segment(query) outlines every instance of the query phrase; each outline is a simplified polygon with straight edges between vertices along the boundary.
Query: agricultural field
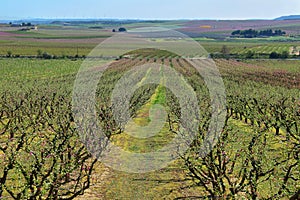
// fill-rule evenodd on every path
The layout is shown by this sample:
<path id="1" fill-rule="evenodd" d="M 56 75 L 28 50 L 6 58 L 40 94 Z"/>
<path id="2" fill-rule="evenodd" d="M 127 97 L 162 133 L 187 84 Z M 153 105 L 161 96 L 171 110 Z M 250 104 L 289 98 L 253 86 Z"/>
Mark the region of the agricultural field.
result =
<path id="1" fill-rule="evenodd" d="M 297 52 L 300 45 L 299 40 L 291 37 L 286 41 L 282 38 L 262 38 L 248 39 L 227 37 L 231 30 L 252 28 L 263 29 L 268 26 L 285 29 L 296 36 L 298 21 L 267 21 L 190 21 L 180 20 L 175 21 L 85 23 L 75 22 L 66 25 L 60 22 L 40 26 L 38 30 L 28 32 L 5 26 L 0 26 L 0 199 L 150 199 L 290 199 L 295 200 L 300 198 L 300 62 Z M 106 54 L 112 57 L 89 58 L 89 53 L 100 43 L 113 35 L 112 29 L 123 26 L 129 29 L 149 26 L 149 24 L 158 27 L 165 27 L 191 34 L 194 40 L 203 46 L 209 55 L 217 54 L 221 57 L 195 58 L 183 58 L 173 52 L 151 48 L 145 48 L 128 52 L 117 58 L 112 56 L 122 49 L 108 48 Z M 161 151 L 178 136 L 182 139 L 177 149 L 171 155 L 177 158 L 161 169 L 139 173 L 134 173 L 123 171 L 127 164 L 136 170 L 158 165 L 161 160 L 146 156 L 146 161 L 137 165 L 126 153 L 144 154 L 151 152 Z M 125 79 L 137 87 L 130 98 L 128 107 L 131 120 L 117 121 L 113 98 L 116 85 L 129 73 L 133 73 L 135 78 Z M 101 72 L 95 88 L 93 111 L 88 103 L 81 107 L 76 104 L 81 97 L 74 91 L 76 80 L 83 84 L 82 91 L 91 91 L 85 84 L 92 80 Z M 165 117 L 159 131 L 150 137 L 143 137 L 144 130 L 155 122 L 157 116 L 152 109 L 157 106 L 164 108 Z M 116 155 L 105 159 L 114 166 L 119 165 L 118 170 L 98 160 L 108 145 L 108 141 L 125 151 L 124 155 Z M 224 116 L 224 124 L 220 129 L 220 134 L 213 145 L 205 140 L 215 128 L 209 126 L 215 115 L 220 118 Z M 196 104 L 189 95 L 187 102 L 182 103 L 180 98 L 171 89 L 165 86 L 168 81 L 195 95 Z M 202 76 L 213 62 L 220 74 L 222 81 L 210 80 L 216 72 Z M 87 60 L 98 64 L 83 72 L 89 74 L 82 80 L 78 74 Z M 286 59 L 267 59 L 272 52 L 289 54 Z M 218 86 L 224 86 L 225 95 L 211 97 L 211 90 L 220 90 Z M 196 126 L 196 133 L 190 143 L 188 137 L 182 137 L 193 131 L 185 127 Z M 95 125 L 104 132 L 104 138 L 94 134 L 92 129 Z M 127 84 L 121 84 L 124 99 L 131 90 Z M 162 44 L 171 38 L 149 38 L 149 40 Z M 194 112 L 199 114 L 196 120 L 183 121 L 182 114 L 186 117 L 193 116 Z M 193 108 L 187 115 L 181 107 L 189 104 Z M 178 78 L 173 77 L 165 66 L 179 74 Z M 216 81 L 218 85 L 214 87 L 206 86 L 209 81 Z M 144 64 L 157 64 L 142 72 Z M 91 113 L 98 121 L 94 122 L 84 113 Z M 180 151 L 181 146 L 187 144 L 189 148 L 185 152 Z M 249 51 L 256 53 L 251 59 L 246 57 Z M 210 151 L 205 153 L 203 144 L 208 144 Z M 109 62 L 103 74 L 101 66 Z M 201 74 L 191 64 L 198 64 Z M 218 100 L 225 99 L 223 108 Z M 125 49 L 127 43 L 123 42 L 121 47 Z M 123 102 L 116 107 L 121 110 Z M 86 122 L 94 126 L 83 126 Z M 264 58 L 256 57 L 263 53 Z"/>
<path id="2" fill-rule="evenodd" d="M 227 92 L 227 122 L 223 130 L 224 137 L 211 153 L 200 162 L 195 159 L 193 151 L 200 147 L 195 144 L 189 152 L 166 168 L 153 173 L 137 174 L 130 174 L 113 170 L 98 163 L 89 165 L 89 169 L 93 169 L 91 173 L 91 185 L 82 198 L 127 199 L 127 198 L 170 199 L 206 196 L 214 195 L 221 196 L 234 196 L 238 198 L 286 198 L 295 195 L 299 188 L 299 173 L 298 169 L 299 143 L 299 102 L 300 88 L 299 70 L 295 70 L 299 61 L 271 61 L 265 65 L 260 61 L 251 61 L 241 62 L 219 59 L 215 61 L 221 72 Z M 41 180 L 48 168 L 38 169 L 46 171 L 37 172 L 33 165 L 39 164 L 42 160 L 48 160 L 47 155 L 40 153 L 41 148 L 46 152 L 60 153 L 60 151 L 52 148 L 56 140 L 50 136 L 54 134 L 64 136 L 63 130 L 72 133 L 69 140 L 61 148 L 69 148 L 77 136 L 71 124 L 67 127 L 57 121 L 66 120 L 66 113 L 71 100 L 72 84 L 82 61 L 59 60 L 12 59 L 0 59 L 2 76 L 1 81 L 1 152 L 3 163 L 0 176 L 8 169 L 8 174 L 1 189 L 2 197 L 7 198 L 13 194 L 24 198 L 32 195 L 43 196 L 47 195 L 49 180 L 58 181 L 63 185 L 62 177 L 53 177 L 47 181 Z M 134 120 L 141 125 L 149 123 L 148 114 L 150 106 L 154 104 L 160 104 L 169 108 L 172 123 L 167 123 L 158 135 L 148 140 L 130 138 L 126 133 L 115 133 L 110 130 L 119 130 L 115 123 L 109 120 L 109 103 L 105 101 L 113 88 L 109 86 L 114 84 L 123 73 L 133 66 L 146 63 L 147 59 L 124 59 L 114 62 L 99 83 L 99 102 L 104 102 L 99 105 L 99 111 L 110 126 L 108 133 L 116 145 L 133 152 L 142 152 L 154 150 L 167 143 L 176 133 L 176 128 L 171 132 L 169 127 L 176 127 L 178 116 L 177 106 L 172 104 L 174 95 L 160 86 L 150 85 L 140 88 L 132 99 L 132 108 L 135 114 Z M 189 83 L 195 88 L 201 100 L 202 109 L 209 109 L 209 103 L 206 89 L 202 85 L 203 81 L 185 61 L 170 57 L 157 61 L 153 58 L 148 61 L 170 65 L 184 75 Z M 76 165 L 72 159 L 66 157 L 64 163 L 56 162 L 54 158 L 46 162 L 44 166 L 55 164 L 57 172 L 67 174 L 63 176 L 79 176 L 80 168 L 93 161 L 81 160 L 82 165 Z M 59 190 L 59 195 L 71 197 L 72 193 L 66 193 L 66 188 L 72 188 L 71 177 L 69 184 L 65 184 L 63 190 Z M 17 128 L 28 133 L 19 132 L 12 136 L 7 135 L 12 129 Z M 57 110 L 47 110 L 47 105 L 65 109 L 64 114 Z M 62 166 L 73 166 L 69 172 L 60 172 Z M 199 131 L 205 135 L 207 128 L 204 124 L 199 127 Z M 23 141 L 27 141 L 25 147 L 11 146 Z M 36 175 L 27 178 L 24 169 Z M 15 120 L 15 116 L 23 115 L 21 122 Z M 221 175 L 216 177 L 208 174 L 213 171 Z M 76 154 L 80 145 L 71 150 Z M 42 124 L 38 128 L 32 128 L 36 123 Z M 44 117 L 57 125 L 44 121 Z M 251 184 L 250 180 L 255 181 L 255 188 Z M 35 181 L 34 187 L 30 185 L 30 181 Z M 27 123 L 34 119 L 35 124 Z M 7 137 L 15 139 L 7 141 Z M 202 120 L 207 120 L 205 114 Z M 17 163 L 11 160 L 17 158 Z M 214 181 L 220 183 L 215 186 Z M 134 102 L 139 98 L 139 103 Z M 49 133 L 48 137 L 42 136 Z"/>
<path id="3" fill-rule="evenodd" d="M 278 43 L 276 44 L 258 44 L 254 46 L 249 48 L 245 48 L 242 50 L 237 49 L 232 51 L 232 53 L 236 53 L 243 54 L 247 53 L 247 51 L 252 51 L 258 54 L 269 54 L 273 52 L 276 52 L 281 53 L 285 51 L 288 52 L 290 52 L 290 50 L 293 46 L 295 44 L 291 43 L 283 44 Z"/>
<path id="4" fill-rule="evenodd" d="M 86 55 L 97 45 L 88 43 L 76 43 L 72 40 L 71 43 L 62 43 L 58 40 L 52 40 L 46 39 L 49 40 L 45 42 L 39 41 L 41 42 L 19 41 L 0 41 L 1 46 L 0 47 L 0 51 L 2 56 L 6 56 L 10 54 L 10 52 L 12 57 L 29 56 L 36 56 L 38 55 L 38 51 L 46 52 L 54 56 L 74 56 L 78 54 L 79 56 Z"/>
<path id="5" fill-rule="evenodd" d="M 193 38 L 197 41 L 210 53 L 220 53 L 223 45 L 228 46 L 229 54 L 240 55 L 245 55 L 248 51 L 252 51 L 258 54 L 269 54 L 273 52 L 280 53 L 285 51 L 291 55 L 299 55 L 300 40 L 298 34 L 295 30 L 290 30 L 291 27 L 298 27 L 299 21 L 271 21 L 225 21 L 216 21 L 212 20 L 192 21 L 181 20 L 177 21 L 167 21 L 143 21 L 105 22 L 101 21 L 89 22 L 56 22 L 46 25 L 45 24 L 37 25 L 38 30 L 21 31 L 20 28 L 5 26 L 0 26 L 0 56 L 37 56 L 38 51 L 45 52 L 55 57 L 63 57 L 86 56 L 95 47 L 106 39 L 115 34 L 111 31 L 120 27 L 124 27 L 129 30 L 138 28 L 149 27 L 163 27 L 181 32 Z M 261 30 L 265 28 L 281 29 L 287 32 L 289 35 L 276 37 L 247 39 L 241 38 L 230 38 L 231 32 L 238 29 L 246 29 L 251 28 Z"/>

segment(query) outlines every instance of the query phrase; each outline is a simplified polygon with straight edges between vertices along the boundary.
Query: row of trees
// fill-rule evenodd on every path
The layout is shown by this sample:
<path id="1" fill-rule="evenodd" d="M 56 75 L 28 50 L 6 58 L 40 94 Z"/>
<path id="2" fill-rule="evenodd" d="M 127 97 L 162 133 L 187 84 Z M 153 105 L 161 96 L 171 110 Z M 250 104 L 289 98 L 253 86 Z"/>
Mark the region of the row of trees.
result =
<path id="1" fill-rule="evenodd" d="M 128 30 L 126 28 L 122 27 L 118 29 L 118 32 L 126 32 Z M 112 32 L 117 32 L 116 29 L 112 29 Z"/>
<path id="2" fill-rule="evenodd" d="M 21 91 L 8 91 L 0 93 L 0 199 L 58 199 L 71 200 L 83 194 L 91 185 L 95 181 L 92 176 L 97 163 L 97 159 L 91 155 L 92 149 L 86 147 L 92 147 L 91 142 L 97 143 L 97 155 L 101 156 L 102 151 L 105 147 L 106 143 L 100 141 L 100 138 L 92 138 L 89 127 L 84 128 L 80 120 L 90 120 L 83 117 L 78 120 L 75 125 L 74 113 L 79 112 L 76 107 L 72 107 L 72 100 L 69 92 L 65 85 L 65 80 L 61 83 L 51 79 L 44 83 L 34 80 L 34 88 L 25 89 Z M 96 105 L 97 115 L 106 136 L 105 141 L 109 139 L 116 132 L 118 132 L 117 126 L 113 119 L 112 107 L 105 103 Z M 118 71 L 108 72 L 110 76 L 105 76 L 102 80 L 111 83 L 106 85 L 102 84 L 99 85 L 101 93 L 99 95 L 103 102 L 108 103 L 109 94 L 118 78 L 114 73 L 122 74 L 117 67 L 120 67 L 118 64 L 112 67 Z M 139 103 L 144 97 L 146 102 L 149 98 L 150 94 L 136 99 Z M 123 69 L 132 65 L 131 60 L 126 64 L 120 66 Z M 88 139 L 79 134 L 79 129 L 87 134 Z M 103 149 L 99 149 L 99 144 L 102 144 Z M 140 105 L 136 102 L 135 106 Z"/>
<path id="3" fill-rule="evenodd" d="M 20 24 L 14 24 L 11 22 L 9 22 L 9 25 L 14 26 L 21 26 L 19 27 L 23 26 L 21 27 L 26 27 L 35 26 L 33 24 L 29 22 L 27 23 L 24 22 Z"/>
<path id="4" fill-rule="evenodd" d="M 263 30 L 259 31 L 253 29 L 249 29 L 247 30 L 237 30 L 232 32 L 231 35 L 233 36 L 237 36 L 246 38 L 263 37 L 280 36 L 284 35 L 287 33 L 281 30 L 277 30 L 273 31 L 272 29 Z"/>
<path id="5" fill-rule="evenodd" d="M 25 199 L 57 199 L 58 197 L 66 199 L 71 199 L 81 194 L 90 186 L 91 174 L 95 164 L 96 160 L 92 158 L 78 138 L 77 132 L 73 124 L 73 120 L 70 103 L 65 97 L 57 94 L 46 96 L 40 95 L 33 91 L 21 94 L 17 96 L 8 93 L 0 95 L 0 160 L 1 164 L 0 169 L 0 198 Z"/>
<path id="6" fill-rule="evenodd" d="M 281 59 L 279 58 L 284 59 L 285 59 L 289 57 L 289 53 L 286 51 L 281 52 L 283 53 L 272 52 L 269 57 L 271 59 Z"/>
<path id="7" fill-rule="evenodd" d="M 281 96 L 275 91 L 269 91 L 269 98 L 264 97 L 264 93 L 256 93 L 256 86 L 245 84 L 243 79 L 236 83 L 236 76 L 232 82 L 230 76 L 227 78 L 230 86 L 227 89 L 227 114 L 224 128 L 218 142 L 207 155 L 202 156 L 203 145 L 213 145 L 204 140 L 210 129 L 209 125 L 210 121 L 210 101 L 208 95 L 199 83 L 201 83 L 201 79 L 197 80 L 195 76 L 187 78 L 196 91 L 201 92 L 201 112 L 198 136 L 187 153 L 181 156 L 185 164 L 189 176 L 193 183 L 190 187 L 199 187 L 204 193 L 201 198 L 220 199 L 279 199 L 284 198 L 299 199 L 300 195 L 300 191 L 297 185 L 300 180 L 299 168 L 300 146 L 299 124 L 300 120 L 299 100 L 293 97 L 293 93 L 290 94 L 287 92 Z M 181 65 L 173 64 L 175 68 L 185 68 L 185 71 L 194 70 L 190 68 L 187 63 L 180 61 Z M 180 106 L 172 105 L 174 116 L 178 117 L 175 121 L 179 120 L 180 112 Z M 169 94 L 167 97 L 169 102 L 175 102 L 176 97 Z M 243 125 L 239 126 L 231 122 L 241 120 Z M 253 95 L 244 95 L 253 90 Z M 242 93 L 236 91 L 249 91 Z M 195 71 L 191 74 L 197 74 Z"/>
<path id="8" fill-rule="evenodd" d="M 285 59 L 289 58 L 289 52 L 285 51 L 281 52 L 283 53 L 272 52 L 269 54 L 269 58 L 272 59 Z M 244 55 L 246 59 L 250 59 L 255 58 L 256 55 L 254 51 L 248 50 L 250 51 L 247 51 Z"/>
<path id="9" fill-rule="evenodd" d="M 210 54 L 211 58 L 217 59 L 219 58 L 223 58 L 230 59 L 228 58 L 239 59 L 268 59 L 266 58 L 273 59 L 286 59 L 290 57 L 289 53 L 286 51 L 281 52 L 283 53 L 272 52 L 269 54 L 257 54 L 253 51 L 250 50 L 243 54 L 230 54 L 216 53 L 212 53 Z M 297 56 L 293 56 L 290 58 L 297 58 Z"/>
<path id="10" fill-rule="evenodd" d="M 69 59 L 80 58 L 84 58 L 87 56 L 83 55 L 78 55 L 78 53 L 75 55 L 60 55 L 62 56 L 53 55 L 45 51 L 39 50 L 37 51 L 37 55 L 35 56 L 22 56 L 18 54 L 12 54 L 14 53 L 10 50 L 8 51 L 7 52 L 6 57 L 9 58 L 14 58 L 25 57 L 32 58 L 34 57 L 42 59 L 63 59 L 67 58 Z"/>

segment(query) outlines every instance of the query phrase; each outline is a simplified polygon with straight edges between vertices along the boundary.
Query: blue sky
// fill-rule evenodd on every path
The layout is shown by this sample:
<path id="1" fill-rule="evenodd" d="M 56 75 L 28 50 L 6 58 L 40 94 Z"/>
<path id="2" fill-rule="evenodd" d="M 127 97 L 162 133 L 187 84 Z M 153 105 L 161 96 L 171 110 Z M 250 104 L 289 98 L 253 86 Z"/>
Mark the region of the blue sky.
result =
<path id="1" fill-rule="evenodd" d="M 108 1 L 100 0 L 0 0 L 0 19 L 16 19 L 39 18 L 119 18 L 142 19 L 250 19 L 265 18 L 270 19 L 284 15 L 300 14 L 300 0 L 217 0 L 130 0 L 112 0 Z"/>

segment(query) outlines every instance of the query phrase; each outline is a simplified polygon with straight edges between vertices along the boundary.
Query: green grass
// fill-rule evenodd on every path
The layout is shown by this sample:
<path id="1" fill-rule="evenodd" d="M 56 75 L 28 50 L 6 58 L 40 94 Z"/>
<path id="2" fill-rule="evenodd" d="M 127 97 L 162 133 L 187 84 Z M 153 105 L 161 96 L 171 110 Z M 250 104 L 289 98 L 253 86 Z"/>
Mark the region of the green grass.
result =
<path id="1" fill-rule="evenodd" d="M 167 144 L 170 139 L 174 137 L 173 133 L 169 132 L 169 128 L 166 122 L 164 127 L 158 134 L 153 137 L 145 139 L 138 139 L 126 134 L 126 132 L 115 136 L 112 141 L 117 145 L 122 147 L 122 149 L 137 152 L 141 152 L 143 153 L 148 152 L 155 151 Z M 166 97 L 166 93 L 165 88 L 159 85 L 156 89 L 154 94 L 151 97 L 148 102 L 139 109 L 136 116 L 133 120 L 136 124 L 140 126 L 144 126 L 148 125 L 149 121 L 149 113 L 150 109 L 154 104 L 158 104 L 165 105 Z M 140 80 L 143 81 L 144 79 Z"/>
<path id="2" fill-rule="evenodd" d="M 47 87 L 59 88 L 63 87 L 71 91 L 73 82 L 78 71 L 82 61 L 58 60 L 48 60 L 26 59 L 0 59 L 0 70 L 1 74 L 0 79 L 0 92 L 7 91 L 17 91 L 31 88 L 36 87 L 40 88 Z"/>
<path id="3" fill-rule="evenodd" d="M 289 50 L 291 46 L 292 45 L 286 44 L 288 45 L 284 44 L 283 45 L 281 44 L 276 44 L 274 45 L 261 45 L 256 47 L 248 48 L 246 51 L 246 49 L 243 51 L 237 52 L 240 53 L 245 53 L 250 50 L 251 51 L 252 51 L 259 54 L 269 54 L 273 52 L 281 53 L 285 51 L 289 52 Z"/>
<path id="4" fill-rule="evenodd" d="M 240 43 L 245 45 L 244 46 L 243 48 L 232 48 L 230 52 L 233 53 L 240 54 L 244 54 L 248 52 L 248 51 L 252 51 L 256 53 L 257 54 L 269 54 L 273 52 L 281 53 L 284 51 L 290 52 L 290 48 L 296 43 Z"/>
<path id="5" fill-rule="evenodd" d="M 34 42 L 24 41 L 6 41 L 5 43 L 1 42 L 0 51 L 0 55 L 7 55 L 7 52 L 10 51 L 12 52 L 12 55 L 37 55 L 38 50 L 41 50 L 42 52 L 46 52 L 52 55 L 62 56 L 63 55 L 69 55 L 73 56 L 77 54 L 77 50 L 79 55 L 88 55 L 90 52 L 97 44 L 85 43 L 63 43 L 54 41 L 52 42 L 40 42 L 32 41 Z"/>

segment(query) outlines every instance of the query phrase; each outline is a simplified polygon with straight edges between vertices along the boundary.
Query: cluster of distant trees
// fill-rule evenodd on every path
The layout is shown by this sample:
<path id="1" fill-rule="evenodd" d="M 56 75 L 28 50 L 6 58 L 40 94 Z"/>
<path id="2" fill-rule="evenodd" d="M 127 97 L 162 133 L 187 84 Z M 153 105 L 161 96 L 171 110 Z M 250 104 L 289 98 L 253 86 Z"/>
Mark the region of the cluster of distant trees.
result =
<path id="1" fill-rule="evenodd" d="M 5 56 L 5 57 L 10 58 L 31 58 L 48 59 L 82 59 L 87 57 L 84 55 L 79 55 L 78 53 L 74 55 L 64 55 L 66 54 L 60 55 L 53 55 L 45 51 L 43 51 L 39 49 L 37 52 L 37 55 L 28 55 L 12 54 L 14 53 L 10 50 L 8 50 L 6 55 Z M 0 57 L 2 57 L 1 54 Z"/>
<path id="2" fill-rule="evenodd" d="M 283 53 L 272 52 L 269 57 L 271 59 L 287 59 L 289 57 L 289 53 L 286 51 L 281 52 Z"/>
<path id="3" fill-rule="evenodd" d="M 27 23 L 22 23 L 21 26 L 33 26 L 33 24 L 29 22 Z"/>
<path id="4" fill-rule="evenodd" d="M 286 34 L 286 32 L 281 30 L 277 30 L 273 31 L 272 29 L 263 30 L 259 31 L 253 29 L 249 29 L 247 30 L 239 30 L 233 31 L 231 35 L 234 36 L 238 36 L 246 38 L 264 37 L 277 36 L 281 36 Z"/>
<path id="5" fill-rule="evenodd" d="M 126 28 L 122 27 L 118 29 L 118 32 L 126 32 L 127 31 Z M 116 29 L 113 29 L 112 32 L 116 32 Z"/>
<path id="6" fill-rule="evenodd" d="M 20 24 L 14 24 L 11 22 L 9 22 L 9 25 L 14 26 L 24 26 L 22 27 L 35 26 L 33 24 L 29 22 L 27 23 L 24 22 Z"/>
<path id="7" fill-rule="evenodd" d="M 285 59 L 289 58 L 289 52 L 285 51 L 284 51 L 280 53 L 276 52 L 272 52 L 269 54 L 269 58 L 272 59 Z M 255 58 L 255 56 L 259 58 L 259 55 L 256 55 L 254 51 L 249 50 L 249 51 L 244 54 L 244 55 L 246 59 L 250 59 Z"/>

